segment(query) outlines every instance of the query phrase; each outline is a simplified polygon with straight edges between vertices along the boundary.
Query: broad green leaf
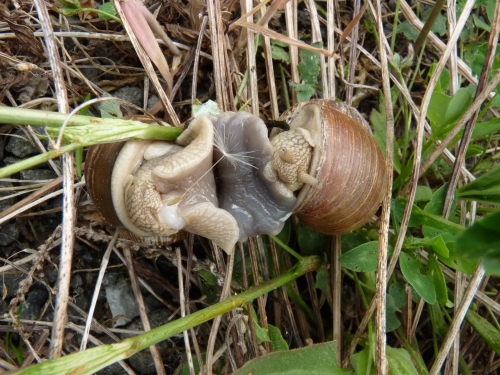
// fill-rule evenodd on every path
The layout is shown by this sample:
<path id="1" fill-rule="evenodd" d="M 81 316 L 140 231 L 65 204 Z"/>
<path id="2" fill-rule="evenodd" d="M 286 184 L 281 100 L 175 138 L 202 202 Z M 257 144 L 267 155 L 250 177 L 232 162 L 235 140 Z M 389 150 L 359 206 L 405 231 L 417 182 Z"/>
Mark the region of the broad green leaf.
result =
<path id="1" fill-rule="evenodd" d="M 432 254 L 429 258 L 428 266 L 430 270 L 430 277 L 433 282 L 436 293 L 437 302 L 443 306 L 447 305 L 448 297 L 446 283 L 442 270 L 438 262 Z"/>
<path id="2" fill-rule="evenodd" d="M 435 332 L 438 338 L 444 338 L 447 333 L 449 329 L 440 305 L 437 301 L 436 303 L 428 305 L 429 316 L 431 321 L 432 327 L 433 332 Z"/>
<path id="3" fill-rule="evenodd" d="M 496 212 L 476 221 L 473 225 L 466 229 L 457 239 L 457 252 L 460 254 L 473 259 L 481 258 L 486 259 L 500 259 L 500 212 Z M 495 273 L 499 274 L 500 270 Z"/>
<path id="4" fill-rule="evenodd" d="M 463 186 L 456 191 L 459 198 L 469 200 L 475 200 L 481 202 L 492 204 L 500 204 L 500 164 L 498 164 L 486 173 L 475 180 Z"/>
<path id="5" fill-rule="evenodd" d="M 491 135 L 492 134 L 500 130 L 500 118 L 494 118 L 487 121 L 476 123 L 473 130 L 472 135 L 473 138 L 478 138 Z M 495 96 L 499 98 L 500 98 L 500 95 Z"/>
<path id="6" fill-rule="evenodd" d="M 446 112 L 451 101 L 451 97 L 442 92 L 433 92 L 428 108 L 427 115 L 433 127 L 433 130 L 438 131 L 442 127 L 446 125 Z"/>
<path id="7" fill-rule="evenodd" d="M 316 231 L 302 224 L 299 224 L 298 229 L 298 235 L 297 233 L 299 247 L 302 255 L 320 255 L 329 249 L 329 240 L 327 236 Z"/>
<path id="8" fill-rule="evenodd" d="M 114 7 L 112 2 L 105 2 L 107 3 L 103 3 L 99 8 L 99 10 L 108 14 L 112 16 L 116 16 L 116 10 Z M 100 12 L 99 11 L 98 16 L 99 18 L 105 20 L 110 18 L 104 14 Z"/>
<path id="9" fill-rule="evenodd" d="M 399 228 L 403 216 L 407 201 L 405 198 L 399 197 L 392 201 L 391 208 L 393 217 L 396 221 Z M 415 208 L 418 207 L 414 205 L 412 211 L 409 222 L 408 227 L 414 227 L 422 225 L 424 222 L 424 218 L 420 215 L 415 215 Z"/>
<path id="10" fill-rule="evenodd" d="M 301 62 L 297 66 L 300 76 L 302 82 L 311 85 L 316 85 L 318 82 L 318 76 L 320 71 L 319 60 L 319 54 L 318 52 L 302 49 L 300 53 Z M 322 48 L 322 43 L 312 43 L 312 47 Z"/>
<path id="11" fill-rule="evenodd" d="M 273 352 L 280 351 L 284 351 L 289 350 L 288 344 L 287 343 L 282 336 L 280 330 L 276 327 L 272 325 L 268 324 L 268 332 L 271 343 L 272 349 Z"/>
<path id="12" fill-rule="evenodd" d="M 294 350 L 275 352 L 252 360 L 248 362 L 232 375 L 276 375 L 280 374 L 287 375 L 342 375 L 353 374 L 350 370 L 340 368 L 335 359 L 336 347 L 335 342 L 328 342 Z"/>
<path id="13" fill-rule="evenodd" d="M 423 214 L 426 219 L 423 219 L 425 223 L 422 227 L 422 232 L 426 237 L 431 238 L 441 235 L 446 243 L 451 241 L 455 241 L 456 236 L 464 229 L 453 221 L 457 221 L 454 211 L 456 203 L 456 199 L 453 201 L 449 220 L 443 218 L 441 214 L 448 184 L 445 184 L 435 192 L 430 202 L 425 206 Z"/>
<path id="14" fill-rule="evenodd" d="M 500 356 L 500 331 L 496 328 L 484 318 L 472 310 L 468 310 L 466 317 L 467 321 L 486 343 L 489 347 L 495 351 Z"/>
<path id="15" fill-rule="evenodd" d="M 291 63 L 290 62 L 290 56 L 288 52 L 283 48 L 279 46 L 272 42 L 271 47 L 272 59 L 274 60 L 281 61 L 287 64 Z"/>
<path id="16" fill-rule="evenodd" d="M 120 101 L 118 100 L 108 100 L 106 101 L 100 102 L 98 106 L 101 116 L 101 118 L 121 118 L 123 117 L 122 113 L 120 109 Z M 113 96 L 107 93 L 104 93 L 102 96 L 108 98 Z"/>
<path id="17" fill-rule="evenodd" d="M 347 252 L 342 254 L 338 259 L 342 266 L 353 271 L 358 272 L 372 272 L 376 271 L 377 267 L 377 263 L 378 249 L 379 241 L 372 241 L 361 245 Z M 389 245 L 389 253 L 392 253 L 393 248 Z"/>
<path id="18" fill-rule="evenodd" d="M 491 27 L 480 18 L 476 15 L 472 15 L 473 21 L 475 25 L 478 29 L 480 29 L 484 30 L 488 32 L 491 32 Z"/>
<path id="19" fill-rule="evenodd" d="M 298 84 L 293 82 L 289 82 L 290 86 L 295 89 L 297 93 L 297 97 L 299 102 L 301 102 L 309 100 L 315 92 L 316 91 L 315 87 L 309 84 Z"/>
<path id="20" fill-rule="evenodd" d="M 399 308 L 403 308 L 406 304 L 406 297 L 405 286 L 406 285 L 401 282 L 392 282 L 388 288 L 388 292 L 392 297 L 396 306 Z"/>
<path id="21" fill-rule="evenodd" d="M 328 268 L 325 262 L 320 268 L 317 272 L 316 275 L 315 288 L 318 289 L 322 290 L 323 292 L 327 292 L 328 290 L 328 281 L 329 283 L 328 276 Z"/>
<path id="22" fill-rule="evenodd" d="M 377 111 L 376 109 L 372 109 L 370 116 L 370 121 L 372 126 L 374 130 L 373 134 L 376 141 L 385 156 L 386 150 L 386 138 L 387 124 L 386 120 L 385 111 L 381 107 L 382 112 Z"/>
<path id="23" fill-rule="evenodd" d="M 434 22 L 431 28 L 431 31 L 438 34 L 442 36 L 446 33 L 447 29 L 446 23 L 447 25 L 446 17 L 441 13 L 439 13 L 434 21 Z M 429 8 L 424 12 L 423 16 L 423 20 L 426 21 L 430 15 L 433 9 L 434 8 Z"/>
<path id="24" fill-rule="evenodd" d="M 481 146 L 477 144 L 469 144 L 468 148 L 467 149 L 465 157 L 466 159 L 477 155 L 481 155 L 484 151 L 484 148 Z"/>
<path id="25" fill-rule="evenodd" d="M 402 32 L 405 36 L 408 39 L 412 41 L 416 41 L 419 35 L 419 31 L 414 27 L 407 21 L 405 21 L 398 25 L 398 30 Z"/>
<path id="26" fill-rule="evenodd" d="M 422 239 L 423 238 L 412 238 L 407 245 L 410 248 L 427 247 L 432 249 L 436 253 L 444 257 L 449 257 L 449 250 L 446 245 L 441 235 L 431 238 L 426 237 Z"/>
<path id="27" fill-rule="evenodd" d="M 57 1 L 61 4 L 61 6 L 58 11 L 60 12 L 64 15 L 68 17 L 76 15 L 80 10 L 81 8 L 79 1 L 80 0 L 61 0 Z"/>
<path id="28" fill-rule="evenodd" d="M 431 189 L 429 187 L 420 185 L 417 187 L 414 201 L 417 202 L 423 202 L 430 201 L 432 197 L 433 193 Z"/>
<path id="29" fill-rule="evenodd" d="M 386 330 L 387 332 L 391 332 L 395 330 L 401 326 L 401 323 L 397 314 L 395 314 L 401 310 L 397 307 L 393 298 L 390 294 L 387 294 L 386 299 Z"/>
<path id="30" fill-rule="evenodd" d="M 343 234 L 341 238 L 342 250 L 344 253 L 357 247 L 362 244 L 368 242 L 368 239 L 364 236 L 358 233 L 353 232 L 344 235 Z"/>
<path id="31" fill-rule="evenodd" d="M 387 362 L 389 369 L 389 375 L 419 375 L 412 361 L 410 354 L 404 349 L 400 348 L 396 349 L 386 345 L 386 352 Z"/>
<path id="32" fill-rule="evenodd" d="M 420 296 L 428 303 L 434 303 L 436 300 L 436 294 L 433 283 L 429 276 L 424 275 L 420 272 L 421 264 L 419 261 L 412 256 L 404 252 L 402 252 L 399 258 L 401 270 L 405 278 Z"/>
<path id="33" fill-rule="evenodd" d="M 436 253 L 438 256 L 439 260 L 447 266 L 451 268 L 461 272 L 469 275 L 473 273 L 477 265 L 478 261 L 477 259 L 469 259 L 463 255 L 459 255 L 456 250 L 456 242 L 448 242 L 447 247 L 449 250 L 449 257 L 443 257 Z"/>
<path id="34" fill-rule="evenodd" d="M 373 363 L 373 361 L 371 358 L 371 354 L 369 348 L 365 348 L 359 352 L 352 355 L 350 359 L 352 368 L 355 370 L 356 375 L 364 375 L 371 374 L 369 375 L 375 374 Z"/>
<path id="35" fill-rule="evenodd" d="M 257 315 L 253 307 L 254 306 L 251 306 L 251 310 L 254 326 L 256 336 L 257 340 L 257 343 L 260 344 L 263 342 L 269 342 L 271 341 L 268 334 L 268 329 L 264 329 L 264 328 L 260 326 L 257 317 Z"/>
<path id="36" fill-rule="evenodd" d="M 445 120 L 445 125 L 456 123 L 462 116 L 470 106 L 472 102 L 472 96 L 469 90 L 465 88 L 460 88 L 453 96 L 446 111 Z"/>

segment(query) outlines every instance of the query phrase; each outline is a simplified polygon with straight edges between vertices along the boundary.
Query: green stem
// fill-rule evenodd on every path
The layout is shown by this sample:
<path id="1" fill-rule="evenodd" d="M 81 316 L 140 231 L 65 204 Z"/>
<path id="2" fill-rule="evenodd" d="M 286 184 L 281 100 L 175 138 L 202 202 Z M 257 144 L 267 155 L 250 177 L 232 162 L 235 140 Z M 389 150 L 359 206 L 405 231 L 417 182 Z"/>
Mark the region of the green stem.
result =
<path id="1" fill-rule="evenodd" d="M 56 359 L 40 363 L 11 373 L 12 374 L 65 374 L 72 373 L 81 375 L 93 373 L 109 365 L 129 357 L 150 346 L 203 323 L 252 301 L 258 297 L 288 283 L 300 276 L 318 269 L 322 262 L 320 257 L 313 256 L 304 258 L 286 273 L 257 287 L 172 322 L 132 338 L 128 338 L 117 343 L 109 345 L 103 345 Z"/>
<path id="2" fill-rule="evenodd" d="M 149 125 L 138 121 L 107 118 L 97 118 L 78 115 L 74 115 L 68 121 L 64 133 L 65 146 L 44 153 L 0 169 L 0 179 L 60 156 L 65 153 L 73 151 L 79 148 L 91 145 L 124 141 L 132 139 L 149 140 L 175 140 L 183 129 L 179 127 Z M 69 115 L 60 113 L 20 108 L 0 107 L 0 124 L 13 124 L 39 126 L 44 126 L 48 135 L 56 137 L 60 131 L 61 126 Z"/>

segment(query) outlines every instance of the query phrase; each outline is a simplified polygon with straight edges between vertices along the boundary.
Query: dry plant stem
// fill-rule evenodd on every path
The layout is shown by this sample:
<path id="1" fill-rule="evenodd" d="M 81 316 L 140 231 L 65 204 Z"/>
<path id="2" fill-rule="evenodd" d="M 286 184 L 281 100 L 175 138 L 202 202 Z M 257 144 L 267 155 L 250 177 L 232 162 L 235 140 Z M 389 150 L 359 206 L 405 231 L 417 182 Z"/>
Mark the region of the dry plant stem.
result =
<path id="1" fill-rule="evenodd" d="M 319 42 L 323 44 L 319 19 L 315 2 L 312 0 L 307 0 L 306 3 L 307 8 L 311 15 L 312 42 L 315 43 Z M 328 85 L 329 83 L 327 78 L 328 76 L 326 63 L 325 56 L 320 54 L 319 57 L 321 77 L 322 90 L 323 98 L 328 99 L 332 99 L 329 94 L 330 91 Z"/>
<path id="2" fill-rule="evenodd" d="M 330 269 L 331 279 L 331 283 L 333 294 L 332 298 L 333 300 L 333 339 L 337 343 L 336 357 L 338 365 L 342 363 L 342 311 L 341 307 L 342 295 L 342 268 L 340 263 L 338 260 L 342 253 L 341 238 L 340 234 L 333 237 L 331 257 L 331 265 Z"/>
<path id="3" fill-rule="evenodd" d="M 381 10 L 381 5 L 380 0 L 376 0 L 374 3 L 376 10 L 376 19 L 379 44 L 379 49 L 381 64 L 382 80 L 386 117 L 386 148 L 385 153 L 386 161 L 385 165 L 387 178 L 386 187 L 386 192 L 382 206 L 381 223 L 379 239 L 378 256 L 376 280 L 376 291 L 375 298 L 377 306 L 375 319 L 376 333 L 376 347 L 375 356 L 376 374 L 383 375 L 387 373 L 386 354 L 386 295 L 388 275 L 387 268 L 387 261 L 388 241 L 390 225 L 390 214 L 392 191 L 393 165 L 394 123 L 390 84 L 389 72 L 387 61 L 387 55 Z"/>
<path id="4" fill-rule="evenodd" d="M 255 238 L 249 238 L 248 243 L 249 254 L 251 262 L 252 273 L 254 286 L 258 287 L 260 283 L 258 262 L 256 254 L 258 250 L 256 249 L 255 242 Z M 258 317 L 260 317 L 261 326 L 264 330 L 268 328 L 267 317 L 265 306 L 265 300 L 263 295 L 257 299 L 258 307 Z M 270 347 L 268 342 L 265 342 L 264 345 L 267 352 L 270 352 Z"/>
<path id="5" fill-rule="evenodd" d="M 335 47 L 335 28 L 334 5 L 334 0 L 327 0 L 327 47 L 329 52 L 333 54 Z M 323 79 L 327 79 L 328 83 L 328 87 L 327 98 L 334 99 L 336 94 L 335 83 L 335 74 L 336 70 L 335 63 L 335 59 L 332 55 L 328 57 L 328 73 L 327 77 L 323 77 Z"/>
<path id="6" fill-rule="evenodd" d="M 427 170 L 449 145 L 460 131 L 468 120 L 477 112 L 480 107 L 494 89 L 500 82 L 500 70 L 497 70 L 496 74 L 477 96 L 471 105 L 454 127 L 441 142 L 436 148 L 425 162 L 421 165 L 419 177 L 423 176 Z"/>
<path id="7" fill-rule="evenodd" d="M 278 99 L 276 87 L 276 80 L 274 72 L 274 67 L 272 59 L 272 52 L 271 47 L 270 38 L 266 36 L 263 36 L 263 43 L 264 49 L 266 70 L 266 74 L 270 99 L 271 113 L 271 118 L 275 120 L 279 117 Z M 273 13 L 272 7 L 274 3 L 272 3 L 271 8 L 266 10 L 265 6 L 261 10 L 261 21 L 267 17 L 265 16 Z M 263 23 L 262 26 L 267 26 L 267 24 Z"/>
<path id="8" fill-rule="evenodd" d="M 123 248 L 123 254 L 126 261 L 126 264 L 130 279 L 132 288 L 138 307 L 144 331 L 150 331 L 151 329 L 147 313 L 137 277 L 131 252 L 130 247 L 127 246 Z M 155 344 L 150 347 L 150 350 L 155 366 L 157 374 L 165 375 L 166 374 L 162 359 L 159 351 Z"/>
<path id="9" fill-rule="evenodd" d="M 35 353 L 36 352 L 40 352 L 44 345 L 46 345 L 46 341 L 50 335 L 50 331 L 47 329 L 43 329 L 42 332 L 36 342 L 34 346 Z M 31 352 L 25 359 L 21 366 L 23 368 L 25 368 L 29 366 L 33 361 L 35 357 Z"/>
<path id="10" fill-rule="evenodd" d="M 58 292 L 56 302 L 54 317 L 54 326 L 52 332 L 50 350 L 50 358 L 56 358 L 60 357 L 62 350 L 62 344 L 64 332 L 64 327 L 67 317 L 67 308 L 74 240 L 74 235 L 73 230 L 75 217 L 74 194 L 73 186 L 74 172 L 73 159 L 72 155 L 68 154 L 62 156 L 63 169 L 63 217 L 61 254 L 59 267 L 58 284 Z M 42 27 L 50 64 L 53 75 L 55 89 L 58 102 L 59 112 L 67 113 L 69 109 L 59 56 L 52 27 L 45 2 L 41 0 L 35 0 L 34 3 L 37 9 L 38 18 Z"/>
<path id="11" fill-rule="evenodd" d="M 285 306 L 286 311 L 288 316 L 291 327 L 292 332 L 292 336 L 294 339 L 297 347 L 302 347 L 303 345 L 297 326 L 295 318 L 292 307 L 287 294 L 284 288 L 279 288 L 277 293 L 281 296 L 280 300 L 282 300 Z M 276 276 L 281 274 L 280 267 L 280 261 L 278 257 L 277 247 L 275 242 L 270 238 L 270 244 L 272 251 L 273 262 Z M 254 339 L 256 344 L 256 336 Z"/>
<path id="12" fill-rule="evenodd" d="M 191 96 L 192 104 L 194 104 L 196 98 L 197 88 L 197 80 L 199 63 L 201 46 L 205 32 L 208 21 L 207 16 L 203 16 L 199 31 L 197 43 L 196 47 L 195 58 L 193 64 L 192 84 L 191 91 Z"/>
<path id="13" fill-rule="evenodd" d="M 307 273 L 306 278 L 308 289 L 311 299 L 311 308 L 313 312 L 315 320 L 315 324 L 317 328 L 319 342 L 325 342 L 324 328 L 318 299 L 314 285 L 315 284 L 313 276 Z"/>
<path id="14" fill-rule="evenodd" d="M 179 297 L 179 301 L 181 313 L 181 317 L 186 317 L 186 303 L 184 291 L 184 287 L 182 267 L 182 258 L 180 248 L 176 246 L 177 267 L 178 273 Z M 187 330 L 183 332 L 186 353 L 189 369 L 190 375 L 195 375 L 194 366 L 191 351 L 189 340 L 188 332 Z"/>
<path id="15" fill-rule="evenodd" d="M 114 234 L 112 239 L 109 243 L 101 261 L 101 266 L 99 271 L 98 278 L 96 281 L 94 292 L 92 299 L 90 308 L 88 313 L 88 317 L 85 328 L 80 347 L 80 352 L 86 349 L 89 334 L 92 323 L 92 319 L 99 294 L 102 282 L 109 260 L 110 255 L 114 245 L 118 237 L 119 230 L 115 230 L 115 234 Z"/>
<path id="16" fill-rule="evenodd" d="M 450 78 L 450 93 L 452 97 L 460 87 L 459 77 L 458 70 L 458 50 L 456 45 L 455 45 L 451 54 L 449 62 Z M 448 19 L 448 32 L 451 36 L 456 26 L 455 0 L 447 0 L 447 11 L 446 11 Z M 415 53 L 419 53 L 416 50 Z"/>
<path id="17" fill-rule="evenodd" d="M 437 375 L 440 371 L 442 365 L 446 358 L 456 336 L 459 334 L 461 325 L 472 301 L 478 289 L 485 274 L 485 270 L 481 263 L 479 263 L 471 279 L 461 304 L 457 310 L 453 319 L 449 327 L 438 354 L 429 372 L 429 375 Z"/>
<path id="18" fill-rule="evenodd" d="M 290 0 L 286 5 L 285 10 L 286 28 L 288 32 L 288 36 L 293 39 L 297 39 L 297 0 Z M 289 48 L 290 60 L 291 74 L 291 78 L 292 82 L 296 83 L 300 83 L 300 77 L 298 71 L 298 49 L 296 45 L 290 44 Z M 295 90 L 292 90 L 293 94 L 292 100 L 292 104 L 297 103 L 297 94 Z"/>
<path id="19" fill-rule="evenodd" d="M 12 206 L 5 210 L 0 213 L 0 225 L 2 224 L 19 213 L 25 211 L 24 207 L 40 197 L 44 197 L 48 193 L 62 183 L 62 177 L 58 177 L 53 180 L 46 185 L 42 187 Z M 22 210 L 18 213 L 17 210 Z"/>
<path id="20" fill-rule="evenodd" d="M 248 279 L 246 269 L 245 250 L 242 242 L 238 242 L 239 252 L 240 250 L 241 264 L 241 268 L 243 284 L 244 290 L 248 290 Z M 257 340 L 255 327 L 253 319 L 249 319 L 248 322 L 249 323 L 250 337 L 253 347 L 256 358 L 260 355 Z M 251 311 L 251 303 L 246 303 L 247 311 Z M 274 247 L 273 258 L 275 255 L 276 247 Z M 278 274 L 280 273 L 275 273 Z"/>
<path id="21" fill-rule="evenodd" d="M 249 80 L 248 84 L 250 93 L 250 112 L 257 116 L 259 115 L 259 104 L 257 82 L 257 74 L 255 54 L 255 34 L 252 30 L 248 29 L 246 33 L 246 37 L 247 41 L 246 46 L 246 52 L 247 68 L 249 75 Z M 253 0 L 242 0 L 242 8 L 248 11 L 253 5 Z M 250 24 L 253 22 L 252 16 L 248 16 L 247 20 Z"/>
<path id="22" fill-rule="evenodd" d="M 214 320 L 211 329 L 207 345 L 206 354 L 206 360 L 205 375 L 212 375 L 213 354 L 219 326 L 223 315 L 218 315 Z M 226 269 L 226 273 L 223 288 L 221 294 L 220 301 L 223 301 L 229 298 L 231 293 L 231 283 L 234 264 L 235 252 L 236 251 L 232 251 L 229 256 Z M 215 245 L 215 251 L 219 251 L 219 250 Z"/>
<path id="23" fill-rule="evenodd" d="M 447 190 L 443 210 L 443 215 L 446 219 L 450 212 L 455 190 L 458 180 L 459 172 L 465 160 L 465 156 L 470 140 L 472 133 L 478 114 L 476 111 L 469 121 L 466 126 L 460 143 L 458 152 L 450 181 Z M 500 28 L 500 2 L 497 0 L 495 9 L 494 18 L 492 22 L 490 36 L 484 62 L 476 92 L 477 97 L 487 83 L 495 55 L 495 53 L 498 43 Z"/>
<path id="24" fill-rule="evenodd" d="M 149 58 L 135 36 L 120 6 L 120 0 L 112 0 L 118 15 L 122 21 L 124 27 L 137 54 L 157 92 L 161 102 L 165 109 L 169 121 L 172 126 L 180 126 L 181 124 L 170 101 L 162 87 L 156 74 Z"/>
<path id="25" fill-rule="evenodd" d="M 223 32 L 224 28 L 221 15 L 220 2 L 215 0 L 207 0 L 207 6 L 211 36 L 213 64 L 214 68 L 214 78 L 217 102 L 218 106 L 223 110 L 233 110 L 232 99 L 228 94 L 230 90 L 228 86 L 230 81 L 226 68 L 227 65 L 225 49 L 225 41 Z"/>
<path id="26" fill-rule="evenodd" d="M 359 32 L 359 21 L 354 26 L 351 36 L 351 46 L 350 50 L 349 63 L 348 82 L 353 84 L 355 79 L 357 58 L 357 47 Z M 347 105 L 352 105 L 353 90 L 353 86 L 348 85 L 346 89 L 346 100 Z M 356 15 L 359 13 L 360 7 L 360 0 L 355 0 L 354 5 L 353 14 Z M 381 62 L 385 62 L 385 59 L 381 57 Z M 382 38 L 383 34 L 379 33 L 379 37 Z"/>

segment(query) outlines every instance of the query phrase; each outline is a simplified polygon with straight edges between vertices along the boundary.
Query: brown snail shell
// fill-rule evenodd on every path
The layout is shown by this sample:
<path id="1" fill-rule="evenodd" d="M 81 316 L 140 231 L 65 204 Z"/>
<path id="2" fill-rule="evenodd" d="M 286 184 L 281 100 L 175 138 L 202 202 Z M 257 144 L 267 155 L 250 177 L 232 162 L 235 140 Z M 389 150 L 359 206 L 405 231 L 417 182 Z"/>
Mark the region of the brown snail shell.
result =
<path id="1" fill-rule="evenodd" d="M 370 220 L 378 209 L 382 201 L 387 178 L 386 179 L 384 157 L 370 130 L 369 125 L 355 109 L 344 104 L 330 100 L 313 100 L 299 104 L 283 114 L 282 119 L 291 119 L 290 128 L 305 127 L 316 141 L 309 170 L 309 174 L 317 179 L 323 186 L 319 189 L 305 184 L 297 195 L 298 200 L 294 210 L 295 214 L 303 223 L 320 232 L 333 235 L 347 233 L 360 227 Z"/>

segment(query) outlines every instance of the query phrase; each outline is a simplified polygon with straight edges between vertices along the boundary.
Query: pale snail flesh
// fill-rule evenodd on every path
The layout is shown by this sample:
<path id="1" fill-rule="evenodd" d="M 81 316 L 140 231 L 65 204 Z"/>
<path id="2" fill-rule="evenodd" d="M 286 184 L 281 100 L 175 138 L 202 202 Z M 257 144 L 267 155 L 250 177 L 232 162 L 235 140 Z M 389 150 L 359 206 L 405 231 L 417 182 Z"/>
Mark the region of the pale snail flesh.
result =
<path id="1" fill-rule="evenodd" d="M 326 151 L 317 149 L 332 135 L 325 134 L 323 112 L 326 104 L 336 106 L 332 101 L 312 101 L 301 109 L 298 115 L 292 115 L 291 130 L 276 135 L 269 141 L 265 124 L 257 117 L 245 112 L 226 112 L 210 119 L 204 116 L 197 117 L 181 135 L 176 142 L 128 142 L 117 158 L 112 175 L 112 185 L 119 186 L 117 194 L 113 193 L 113 202 L 117 214 L 122 224 L 137 235 L 170 235 L 181 229 L 209 238 L 227 252 L 232 251 L 235 243 L 260 234 L 277 234 L 282 228 L 286 219 L 295 211 L 304 212 L 310 195 L 321 194 L 335 188 L 331 184 L 331 176 L 322 174 Z M 383 157 L 365 123 L 354 132 L 367 133 L 369 147 L 357 153 L 363 158 L 366 152 L 376 154 L 374 170 L 379 174 L 373 184 L 371 176 L 365 179 L 375 195 L 361 220 L 355 222 L 358 227 L 371 218 L 380 203 L 384 176 Z M 346 232 L 334 226 L 334 230 L 319 228 L 323 233 L 336 234 Z M 361 197 L 355 197 L 354 201 L 367 202 L 363 192 Z M 235 165 L 234 155 L 243 155 L 242 162 L 237 157 Z M 360 115 L 354 122 L 364 121 Z M 348 219 L 348 231 L 353 228 Z M 306 213 L 303 220 L 309 224 Z M 360 190 L 353 187 L 347 192 Z M 217 140 L 214 148 L 214 133 Z M 335 181 L 342 185 L 346 181 Z M 354 207 L 346 207 L 353 212 Z M 313 217 L 321 217 L 313 212 Z"/>

